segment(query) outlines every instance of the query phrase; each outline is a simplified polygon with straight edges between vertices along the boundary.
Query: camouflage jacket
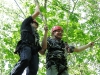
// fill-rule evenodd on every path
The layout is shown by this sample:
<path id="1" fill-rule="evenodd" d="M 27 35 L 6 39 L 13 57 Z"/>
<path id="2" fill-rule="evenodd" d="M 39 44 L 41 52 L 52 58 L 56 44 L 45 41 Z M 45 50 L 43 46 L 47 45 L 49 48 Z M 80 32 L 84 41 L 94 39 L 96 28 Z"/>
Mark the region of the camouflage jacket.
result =
<path id="1" fill-rule="evenodd" d="M 52 65 L 57 65 L 61 64 L 65 66 L 67 65 L 67 60 L 65 56 L 65 52 L 69 52 L 67 51 L 69 47 L 70 49 L 70 53 L 72 53 L 74 49 L 74 47 L 72 46 L 67 46 L 69 45 L 61 40 L 59 41 L 57 40 L 52 38 L 48 38 L 47 42 L 48 40 L 48 45 L 47 50 L 48 50 L 46 55 L 46 59 L 47 67 L 48 68 Z"/>

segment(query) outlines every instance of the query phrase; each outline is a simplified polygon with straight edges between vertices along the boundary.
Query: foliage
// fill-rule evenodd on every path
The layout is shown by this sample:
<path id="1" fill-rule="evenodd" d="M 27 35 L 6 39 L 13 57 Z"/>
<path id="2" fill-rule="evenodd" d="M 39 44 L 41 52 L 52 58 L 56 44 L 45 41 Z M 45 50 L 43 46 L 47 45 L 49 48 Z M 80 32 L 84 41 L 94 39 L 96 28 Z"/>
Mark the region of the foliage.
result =
<path id="1" fill-rule="evenodd" d="M 40 23 L 38 31 L 40 35 L 40 43 L 43 37 L 43 26 L 45 23 L 42 18 L 43 17 L 44 17 L 47 23 L 49 30 L 55 25 L 59 25 L 63 27 L 64 31 L 64 33 L 63 40 L 68 42 L 70 45 L 79 46 L 86 44 L 91 41 L 95 41 L 100 35 L 100 23 L 99 25 L 100 19 L 100 12 L 99 14 L 100 9 L 100 5 L 99 0 L 43 0 L 39 0 L 40 9 L 42 13 L 43 16 L 39 16 L 39 17 L 35 19 Z M 14 2 L 15 0 L 10 0 L 12 2 L 9 2 L 9 0 L 3 0 L 4 1 L 0 1 L 0 39 L 1 43 L 0 44 L 0 73 L 1 75 L 5 75 L 9 74 L 11 70 L 17 61 L 18 61 L 19 57 L 20 56 L 16 55 L 13 53 L 15 49 L 17 43 L 20 39 L 20 29 L 21 23 L 25 18 L 26 17 L 31 15 L 34 11 L 35 5 L 34 0 L 16 0 L 19 5 L 20 7 L 19 9 L 18 5 Z M 99 75 L 100 71 L 99 72 L 99 73 L 97 72 L 100 67 L 100 50 L 99 52 L 100 45 L 99 41 L 96 41 L 96 43 L 94 47 L 93 48 L 89 48 L 83 52 L 77 53 L 68 54 L 67 58 L 68 60 L 69 70 L 69 74 L 72 75 Z M 45 60 L 45 54 L 44 56 L 40 55 L 40 61 L 41 67 L 39 68 L 38 75 L 45 75 L 46 71 L 45 67 L 44 67 L 46 63 Z M 50 32 L 52 31 L 49 31 L 48 36 L 50 36 Z M 23 10 L 24 14 L 22 12 Z M 20 9 L 21 7 L 21 11 Z M 25 13 L 25 17 L 24 15 Z M 48 2 L 45 2 L 46 1 Z"/>

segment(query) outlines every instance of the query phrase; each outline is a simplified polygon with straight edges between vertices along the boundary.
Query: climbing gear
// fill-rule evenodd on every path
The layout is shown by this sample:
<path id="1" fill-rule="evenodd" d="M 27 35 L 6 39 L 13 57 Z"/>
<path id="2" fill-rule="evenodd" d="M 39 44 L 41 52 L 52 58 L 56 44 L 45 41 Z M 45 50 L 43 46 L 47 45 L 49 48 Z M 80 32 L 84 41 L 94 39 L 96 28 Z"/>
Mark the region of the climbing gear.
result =
<path id="1" fill-rule="evenodd" d="M 16 0 L 14 0 L 17 5 L 22 13 L 23 13 L 24 16 L 26 17 L 24 13 L 20 6 Z"/>
<path id="2" fill-rule="evenodd" d="M 47 25 L 47 20 L 45 16 L 40 12 L 40 16 L 43 21 L 44 24 Z M 39 1 L 38 0 L 34 0 L 35 4 L 39 6 Z M 45 10 L 46 8 L 46 3 L 45 5 Z M 47 4 L 47 1 L 46 2 Z"/>
<path id="3" fill-rule="evenodd" d="M 100 36 L 99 38 L 98 38 L 93 42 L 98 42 L 100 40 Z"/>
<path id="4" fill-rule="evenodd" d="M 63 29 L 59 26 L 54 26 L 52 29 L 52 33 L 57 30 L 62 30 L 63 32 Z"/>

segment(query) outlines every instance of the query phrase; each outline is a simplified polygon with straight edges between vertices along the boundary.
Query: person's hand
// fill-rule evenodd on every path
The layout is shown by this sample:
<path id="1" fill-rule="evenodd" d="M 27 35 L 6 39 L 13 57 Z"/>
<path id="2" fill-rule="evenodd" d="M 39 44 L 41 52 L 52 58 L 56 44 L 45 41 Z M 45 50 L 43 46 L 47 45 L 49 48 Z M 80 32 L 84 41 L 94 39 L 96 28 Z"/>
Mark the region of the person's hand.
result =
<path id="1" fill-rule="evenodd" d="M 35 8 L 35 9 L 39 9 L 40 7 L 38 4 Z"/>
<path id="2" fill-rule="evenodd" d="M 40 6 L 38 4 L 35 8 L 35 12 L 40 12 Z"/>
<path id="3" fill-rule="evenodd" d="M 90 46 L 88 47 L 93 47 L 94 46 L 94 42 L 90 42 L 88 45 Z"/>
<path id="4" fill-rule="evenodd" d="M 46 26 L 45 24 L 44 29 L 47 33 L 48 29 L 47 24 Z"/>

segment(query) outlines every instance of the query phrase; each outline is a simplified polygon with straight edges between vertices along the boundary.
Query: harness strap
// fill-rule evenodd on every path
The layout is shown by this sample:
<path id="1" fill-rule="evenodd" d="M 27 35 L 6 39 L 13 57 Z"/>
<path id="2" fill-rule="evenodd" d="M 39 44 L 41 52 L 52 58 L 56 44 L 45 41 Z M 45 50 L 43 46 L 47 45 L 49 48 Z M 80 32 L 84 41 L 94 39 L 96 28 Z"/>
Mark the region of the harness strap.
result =
<path id="1" fill-rule="evenodd" d="M 26 29 L 22 29 L 24 30 L 21 30 L 21 32 L 27 32 L 32 33 L 28 30 Z"/>

